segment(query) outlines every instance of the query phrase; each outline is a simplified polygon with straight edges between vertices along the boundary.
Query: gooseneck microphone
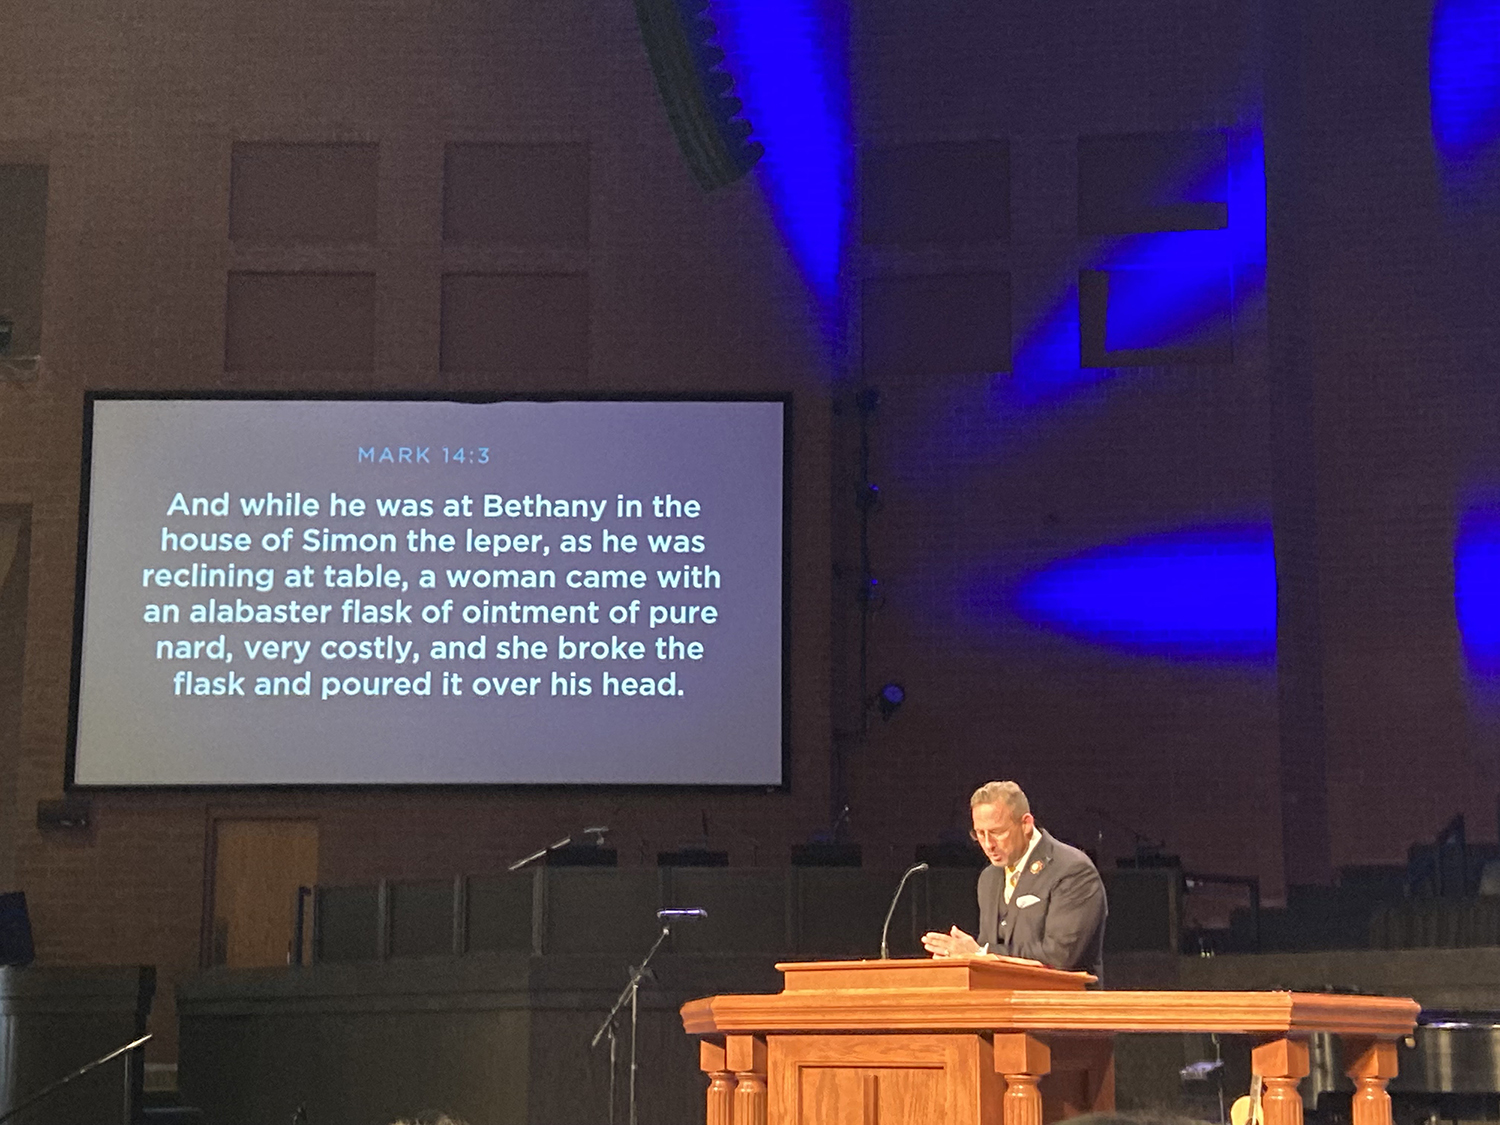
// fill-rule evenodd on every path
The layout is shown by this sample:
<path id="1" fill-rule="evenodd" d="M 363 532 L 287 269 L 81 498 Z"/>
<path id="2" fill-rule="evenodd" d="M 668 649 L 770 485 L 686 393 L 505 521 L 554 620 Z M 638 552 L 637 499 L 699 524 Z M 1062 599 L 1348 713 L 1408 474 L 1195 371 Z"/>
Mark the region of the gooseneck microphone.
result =
<path id="1" fill-rule="evenodd" d="M 929 865 L 925 862 L 921 862 L 909 868 L 904 874 L 893 896 L 884 921 L 881 934 L 880 955 L 881 959 L 889 959 L 888 946 L 888 929 L 898 901 L 909 878 L 915 873 L 929 870 Z"/>

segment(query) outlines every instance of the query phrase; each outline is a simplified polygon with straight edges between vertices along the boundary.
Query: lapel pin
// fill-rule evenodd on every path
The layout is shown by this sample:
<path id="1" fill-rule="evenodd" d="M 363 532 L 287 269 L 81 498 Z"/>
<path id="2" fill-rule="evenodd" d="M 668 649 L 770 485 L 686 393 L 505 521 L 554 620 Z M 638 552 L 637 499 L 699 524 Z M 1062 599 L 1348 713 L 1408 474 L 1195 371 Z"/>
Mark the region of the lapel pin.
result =
<path id="1" fill-rule="evenodd" d="M 1030 865 L 1030 873 L 1034 875 L 1039 874 L 1043 867 L 1043 861 L 1037 860 Z"/>

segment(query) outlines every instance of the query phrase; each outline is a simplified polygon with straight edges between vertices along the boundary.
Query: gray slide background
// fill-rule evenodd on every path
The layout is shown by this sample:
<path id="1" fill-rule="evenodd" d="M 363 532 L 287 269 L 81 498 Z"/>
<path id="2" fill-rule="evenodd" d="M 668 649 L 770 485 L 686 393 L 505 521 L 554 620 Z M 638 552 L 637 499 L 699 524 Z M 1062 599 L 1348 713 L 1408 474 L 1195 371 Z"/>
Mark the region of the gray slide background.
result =
<path id="1" fill-rule="evenodd" d="M 94 417 L 82 658 L 74 782 L 102 786 L 290 784 L 519 783 L 778 784 L 782 773 L 782 601 L 783 404 L 775 402 L 520 402 L 488 403 L 333 401 L 96 400 Z M 224 601 L 332 603 L 327 625 L 188 624 L 189 607 L 212 596 Z M 484 598 L 535 604 L 600 603 L 598 626 L 463 625 L 457 608 Z M 172 674 L 183 667 L 203 676 L 244 675 L 248 694 L 256 676 L 312 674 L 312 698 L 174 698 Z M 272 591 L 141 587 L 143 568 L 193 563 L 277 568 Z M 601 522 L 482 518 L 482 495 L 524 496 L 539 492 L 550 498 L 610 498 Z M 339 606 L 351 594 L 373 604 L 399 597 L 417 606 L 455 599 L 453 624 L 396 626 L 343 625 Z M 432 698 L 318 699 L 322 675 L 420 675 L 433 672 Z M 449 590 L 445 572 L 450 567 L 527 567 L 556 569 L 556 590 Z M 669 626 L 609 625 L 606 607 L 638 597 L 646 604 L 714 604 L 721 613 L 716 625 Z M 540 696 L 441 698 L 438 683 L 445 668 L 468 678 L 478 673 L 541 675 Z M 388 634 L 417 642 L 420 664 L 321 660 L 322 640 L 364 640 Z M 396 554 L 321 554 L 300 549 L 304 527 L 398 533 Z M 558 661 L 557 634 L 647 641 L 644 661 Z M 161 528 L 252 533 L 255 546 L 245 553 L 161 552 Z M 350 566 L 395 565 L 411 586 L 406 592 L 323 588 L 323 565 Z M 484 533 L 542 532 L 549 556 L 464 554 L 464 528 Z M 641 591 L 568 590 L 563 575 L 573 567 L 644 569 L 649 583 Z M 320 501 L 317 518 L 242 517 L 238 498 L 299 491 Z M 601 698 L 601 674 L 662 676 L 676 669 L 680 697 Z M 157 660 L 156 640 L 213 638 L 227 636 L 233 662 Z M 655 571 L 685 564 L 708 564 L 723 574 L 720 590 L 661 590 Z M 294 639 L 315 642 L 304 665 L 247 659 L 241 640 Z M 432 639 L 471 639 L 490 636 L 490 660 L 434 663 L 427 654 Z M 227 519 L 166 515 L 173 495 L 217 496 L 228 490 L 232 503 Z M 376 497 L 431 498 L 439 513 L 429 519 L 383 519 L 373 513 Z M 700 555 L 655 555 L 645 546 L 647 532 L 704 534 L 708 549 Z M 360 464 L 360 447 L 430 446 L 432 464 Z M 548 642 L 547 660 L 496 662 L 492 642 L 515 634 Z M 651 638 L 668 633 L 705 642 L 702 661 L 657 662 Z M 418 525 L 459 539 L 453 554 L 408 553 L 404 531 Z M 667 493 L 703 504 L 699 519 L 654 520 L 649 498 Z M 553 668 L 592 677 L 592 697 L 551 697 L 547 689 Z M 363 519 L 330 517 L 329 492 L 371 503 Z M 490 463 L 442 464 L 442 448 L 488 446 Z M 604 528 L 641 539 L 635 555 L 600 553 Z M 144 623 L 147 602 L 180 605 L 180 625 Z M 307 563 L 318 569 L 314 590 L 286 589 L 283 574 Z M 645 519 L 616 519 L 613 501 L 618 492 L 644 500 Z M 592 554 L 560 555 L 562 533 L 592 533 Z M 263 533 L 296 528 L 290 553 L 264 551 Z M 444 518 L 443 499 L 472 495 L 472 518 Z M 438 570 L 438 589 L 417 588 L 422 567 Z"/>

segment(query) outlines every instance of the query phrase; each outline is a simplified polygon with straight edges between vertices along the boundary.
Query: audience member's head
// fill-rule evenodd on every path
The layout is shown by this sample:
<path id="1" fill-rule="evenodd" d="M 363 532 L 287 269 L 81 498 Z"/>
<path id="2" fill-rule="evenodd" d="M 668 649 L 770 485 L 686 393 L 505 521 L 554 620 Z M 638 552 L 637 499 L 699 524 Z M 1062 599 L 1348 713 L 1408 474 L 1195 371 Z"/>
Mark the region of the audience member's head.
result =
<path id="1" fill-rule="evenodd" d="M 412 1117 L 399 1119 L 390 1125 L 467 1125 L 463 1120 L 440 1111 L 425 1111 Z"/>

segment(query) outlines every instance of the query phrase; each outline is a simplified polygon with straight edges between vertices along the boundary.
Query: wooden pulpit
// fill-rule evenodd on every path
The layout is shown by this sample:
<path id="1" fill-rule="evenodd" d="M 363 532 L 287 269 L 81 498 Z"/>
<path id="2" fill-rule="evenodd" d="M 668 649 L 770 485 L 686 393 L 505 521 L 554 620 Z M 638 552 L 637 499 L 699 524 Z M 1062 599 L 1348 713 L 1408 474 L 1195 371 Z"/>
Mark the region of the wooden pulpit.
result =
<path id="1" fill-rule="evenodd" d="M 724 995 L 691 1001 L 681 1009 L 685 1030 L 700 1039 L 700 1066 L 708 1074 L 707 1125 L 1042 1125 L 1084 1112 L 1114 1108 L 1113 1036 L 1119 1032 L 1196 1031 L 1253 1035 L 1252 1069 L 1265 1081 L 1261 1116 L 1266 1125 L 1301 1125 L 1300 1079 L 1308 1073 L 1307 1035 L 1323 1031 L 1340 1035 L 1349 1075 L 1354 1078 L 1353 1125 L 1391 1125 L 1390 1100 L 1384 1087 L 1396 1072 L 1396 1040 L 1412 1032 L 1419 1007 L 1410 999 L 1277 992 L 1085 991 L 1092 977 L 1004 958 L 787 963 L 776 966 L 784 974 L 783 992 L 766 995 Z"/>

